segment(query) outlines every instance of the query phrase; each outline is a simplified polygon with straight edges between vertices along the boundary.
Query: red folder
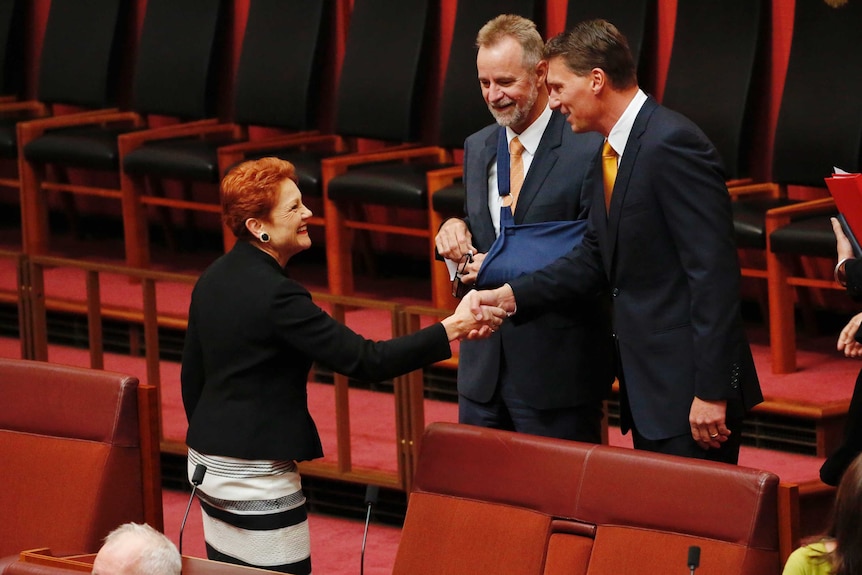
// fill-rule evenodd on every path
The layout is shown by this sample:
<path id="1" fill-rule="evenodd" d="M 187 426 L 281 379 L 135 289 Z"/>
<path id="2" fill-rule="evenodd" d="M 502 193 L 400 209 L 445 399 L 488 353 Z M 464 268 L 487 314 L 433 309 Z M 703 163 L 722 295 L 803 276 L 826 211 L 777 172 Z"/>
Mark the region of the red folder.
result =
<path id="1" fill-rule="evenodd" d="M 862 174 L 856 173 L 852 174 L 836 173 L 831 177 L 824 179 L 839 211 L 839 220 L 852 245 L 857 258 L 862 255 L 858 239 L 862 233 Z"/>

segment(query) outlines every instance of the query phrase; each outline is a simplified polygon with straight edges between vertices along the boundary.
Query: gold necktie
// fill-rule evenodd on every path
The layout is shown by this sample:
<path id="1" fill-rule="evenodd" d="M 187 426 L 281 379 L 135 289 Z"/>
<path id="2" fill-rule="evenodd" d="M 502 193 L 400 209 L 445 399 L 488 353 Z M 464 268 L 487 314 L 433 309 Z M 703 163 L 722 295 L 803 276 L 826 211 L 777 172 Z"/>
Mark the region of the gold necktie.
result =
<path id="1" fill-rule="evenodd" d="M 609 211 L 609 207 L 618 168 L 617 161 L 617 153 L 610 145 L 607 139 L 603 145 L 602 154 L 605 206 L 607 211 Z"/>
<path id="2" fill-rule="evenodd" d="M 514 214 L 515 206 L 524 180 L 524 168 L 522 154 L 525 148 L 516 136 L 509 144 L 510 158 L 510 184 L 509 205 Z M 506 205 L 505 198 L 504 205 Z"/>

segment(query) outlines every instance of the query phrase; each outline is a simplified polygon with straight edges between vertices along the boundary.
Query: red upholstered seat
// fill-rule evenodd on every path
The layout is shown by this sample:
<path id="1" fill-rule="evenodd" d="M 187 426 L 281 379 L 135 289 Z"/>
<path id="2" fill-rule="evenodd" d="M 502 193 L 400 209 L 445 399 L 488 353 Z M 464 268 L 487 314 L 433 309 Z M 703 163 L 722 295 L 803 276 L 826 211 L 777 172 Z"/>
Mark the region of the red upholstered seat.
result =
<path id="1" fill-rule="evenodd" d="M 150 410 L 155 404 L 155 388 L 138 385 L 137 377 L 122 374 L 32 361 L 0 359 L 0 516 L 0 557 L 16 554 L 25 549 L 49 547 L 57 554 L 96 552 L 106 534 L 116 526 L 127 521 L 148 522 L 158 529 L 162 528 L 161 499 L 157 433 Z"/>
<path id="2" fill-rule="evenodd" d="M 686 569 L 688 546 L 697 545 L 702 549 L 700 575 L 732 573 L 766 575 L 779 573 L 778 512 L 778 477 L 770 472 L 599 445 L 593 445 L 448 423 L 431 424 L 423 437 L 416 474 L 393 573 L 397 575 L 494 573 L 499 574 L 535 575 L 625 573 L 629 575 L 678 572 Z"/>

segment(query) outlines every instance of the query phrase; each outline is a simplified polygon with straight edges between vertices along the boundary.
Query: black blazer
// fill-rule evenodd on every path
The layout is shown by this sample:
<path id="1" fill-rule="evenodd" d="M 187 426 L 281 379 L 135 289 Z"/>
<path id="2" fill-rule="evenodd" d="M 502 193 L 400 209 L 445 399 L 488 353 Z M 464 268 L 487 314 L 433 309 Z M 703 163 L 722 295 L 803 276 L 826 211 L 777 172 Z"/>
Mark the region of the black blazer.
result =
<path id="1" fill-rule="evenodd" d="M 614 330 L 621 369 L 618 374 L 639 432 L 648 439 L 662 439 L 690 433 L 688 417 L 693 396 L 706 400 L 728 400 L 728 417 L 738 416 L 763 399 L 741 318 L 739 296 L 740 273 L 733 233 L 730 200 L 718 154 L 704 134 L 692 122 L 649 98 L 638 114 L 623 153 L 608 214 L 601 210 L 592 210 L 583 244 L 542 271 L 511 281 L 518 307 L 517 321 L 523 321 L 537 309 L 543 310 L 575 294 L 589 294 L 606 282 L 611 288 Z M 594 157 L 588 182 L 596 204 L 604 198 L 600 151 Z M 623 431 L 631 426 L 623 409 Z"/>
<path id="2" fill-rule="evenodd" d="M 843 439 L 841 446 L 826 459 L 820 470 L 821 481 L 830 485 L 837 486 L 847 468 L 862 451 L 862 369 L 858 374 L 848 410 Z M 845 268 L 847 283 L 846 287 L 848 293 L 854 301 L 862 301 L 862 259 L 858 258 L 846 261 Z"/>
<path id="3" fill-rule="evenodd" d="M 506 366 L 505 376 L 527 404 L 536 409 L 568 407 L 602 400 L 609 394 L 613 380 L 613 361 L 608 298 L 606 291 L 587 302 L 574 300 L 550 310 L 528 323 L 517 325 L 507 321 L 489 340 L 461 342 L 458 375 L 458 392 L 473 401 L 486 402 L 490 400 L 497 385 L 503 360 Z M 592 193 L 582 191 L 582 185 L 595 152 L 600 149 L 603 140 L 599 134 L 574 134 L 561 114 L 553 111 L 520 192 L 514 215 L 516 224 L 583 219 L 588 215 Z M 488 203 L 488 170 L 495 160 L 499 127 L 495 123 L 470 136 L 465 142 L 464 169 L 466 222 L 472 233 L 474 246 L 481 252 L 487 252 L 496 239 Z"/>
<path id="4" fill-rule="evenodd" d="M 200 276 L 192 295 L 181 372 L 183 402 L 189 423 L 186 443 L 200 453 L 249 459 L 305 460 L 323 456 L 317 429 L 308 411 L 306 385 L 311 364 L 316 361 L 346 375 L 365 380 L 378 380 L 392 377 L 450 357 L 450 347 L 443 326 L 438 323 L 411 335 L 382 342 L 366 340 L 335 320 L 314 304 L 308 291 L 283 271 L 274 258 L 249 244 L 240 240 L 230 252 L 220 257 Z"/>

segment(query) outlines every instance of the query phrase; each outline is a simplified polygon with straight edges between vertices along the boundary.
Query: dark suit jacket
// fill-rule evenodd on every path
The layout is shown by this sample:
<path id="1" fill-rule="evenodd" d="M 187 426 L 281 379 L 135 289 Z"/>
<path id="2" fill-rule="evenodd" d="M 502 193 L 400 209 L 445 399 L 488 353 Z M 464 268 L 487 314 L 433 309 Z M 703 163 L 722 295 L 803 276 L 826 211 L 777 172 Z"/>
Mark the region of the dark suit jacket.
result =
<path id="1" fill-rule="evenodd" d="M 316 427 L 308 411 L 306 385 L 312 362 L 317 361 L 336 371 L 359 379 L 374 380 L 389 378 L 450 357 L 450 346 L 441 323 L 408 336 L 382 342 L 368 341 L 336 321 L 314 304 L 308 291 L 287 276 L 273 257 L 240 240 L 230 252 L 219 258 L 200 276 L 192 295 L 181 372 L 183 402 L 189 423 L 187 444 L 200 453 L 250 459 L 307 460 L 323 455 Z"/>
<path id="2" fill-rule="evenodd" d="M 847 468 L 862 451 L 862 370 L 857 376 L 854 389 L 849 406 L 842 444 L 835 452 L 831 453 L 822 466 L 820 472 L 821 480 L 830 485 L 837 486 Z M 862 301 L 862 260 L 858 258 L 846 261 L 845 268 L 847 283 L 847 292 L 854 301 Z M 857 339 L 862 336 L 857 332 Z"/>
<path id="3" fill-rule="evenodd" d="M 717 152 L 703 133 L 690 121 L 648 99 L 638 114 L 621 160 L 608 215 L 593 209 L 582 245 L 540 272 L 511 281 L 522 322 L 537 309 L 542 310 L 573 294 L 588 294 L 604 283 L 610 284 L 613 309 L 613 327 L 618 347 L 621 381 L 639 432 L 648 439 L 662 439 L 690 433 L 688 417 L 693 396 L 706 400 L 728 400 L 728 416 L 741 416 L 745 410 L 763 400 L 741 319 L 739 299 L 739 268 L 732 227 L 730 200 Z M 587 185 L 592 186 L 595 204 L 603 199 L 601 158 L 596 153 Z M 624 409 L 623 431 L 630 426 Z"/>
<path id="4" fill-rule="evenodd" d="M 500 377 L 501 366 L 505 360 L 505 376 L 526 403 L 536 409 L 560 408 L 601 401 L 609 392 L 613 380 L 612 353 L 607 296 L 607 292 L 586 302 L 574 301 L 546 313 L 529 323 L 517 326 L 507 321 L 489 340 L 461 342 L 458 377 L 458 392 L 474 401 L 485 402 L 491 399 Z M 581 219 L 587 216 L 591 197 L 582 193 L 581 186 L 594 153 L 601 148 L 602 138 L 596 134 L 575 135 L 561 114 L 553 112 L 522 186 L 514 215 L 515 224 Z M 487 252 L 496 238 L 488 207 L 488 169 L 495 160 L 499 127 L 495 123 L 472 135 L 466 140 L 464 156 L 464 180 L 466 192 L 466 221 L 472 233 L 474 246 L 481 252 Z"/>

